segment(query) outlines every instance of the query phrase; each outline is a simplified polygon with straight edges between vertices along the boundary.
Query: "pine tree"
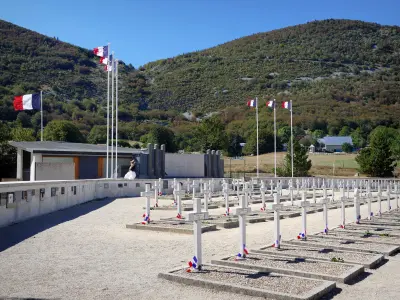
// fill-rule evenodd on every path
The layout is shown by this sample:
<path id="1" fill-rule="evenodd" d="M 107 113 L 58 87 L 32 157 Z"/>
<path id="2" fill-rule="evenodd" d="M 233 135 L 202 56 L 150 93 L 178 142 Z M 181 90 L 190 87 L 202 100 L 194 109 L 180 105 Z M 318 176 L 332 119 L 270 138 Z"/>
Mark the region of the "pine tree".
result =
<path id="1" fill-rule="evenodd" d="M 297 177 L 301 177 L 308 176 L 308 173 L 312 165 L 311 160 L 308 160 L 308 149 L 300 144 L 298 140 L 294 140 L 293 145 L 293 150 L 294 160 L 293 158 L 294 176 Z M 283 167 L 277 169 L 277 173 L 281 176 L 289 177 L 292 175 L 291 160 L 291 143 L 289 143 L 288 150 L 284 160 Z"/>

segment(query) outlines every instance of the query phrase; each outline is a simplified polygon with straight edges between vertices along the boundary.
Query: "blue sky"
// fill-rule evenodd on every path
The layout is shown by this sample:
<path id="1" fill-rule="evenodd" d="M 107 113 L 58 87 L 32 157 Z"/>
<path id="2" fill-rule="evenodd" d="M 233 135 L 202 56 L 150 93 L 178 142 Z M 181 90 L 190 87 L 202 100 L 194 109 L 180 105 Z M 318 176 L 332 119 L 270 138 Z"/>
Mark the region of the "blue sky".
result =
<path id="1" fill-rule="evenodd" d="M 327 18 L 355 19 L 389 25 L 400 25 L 400 0 L 288 0 L 284 1 L 258 0 L 114 0 L 110 1 L 74 0 L 65 1 L 55 0 L 3 0 L 1 4 L 0 19 L 2 19 L 49 36 L 55 36 L 64 41 L 87 48 L 93 48 L 110 42 L 118 58 L 137 67 L 148 62 L 214 46 L 246 35 Z"/>

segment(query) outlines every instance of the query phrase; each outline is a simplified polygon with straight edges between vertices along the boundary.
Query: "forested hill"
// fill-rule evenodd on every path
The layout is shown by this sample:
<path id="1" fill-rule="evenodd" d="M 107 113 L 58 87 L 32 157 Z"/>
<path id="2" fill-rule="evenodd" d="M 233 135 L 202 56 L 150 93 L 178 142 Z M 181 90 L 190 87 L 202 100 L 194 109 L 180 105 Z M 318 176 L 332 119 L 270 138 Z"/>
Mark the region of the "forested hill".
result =
<path id="1" fill-rule="evenodd" d="M 358 21 L 340 20 L 324 20 L 253 35 L 229 42 L 212 48 L 149 63 L 136 70 L 133 66 L 122 64 L 120 82 L 121 120 L 129 122 L 146 119 L 143 108 L 184 111 L 190 110 L 207 112 L 231 106 L 243 105 L 247 97 L 257 96 L 263 100 L 273 97 L 280 99 L 293 99 L 296 108 L 294 112 L 296 123 L 304 125 L 309 118 L 332 121 L 338 118 L 356 121 L 360 119 L 399 121 L 400 83 L 400 27 L 386 26 Z M 106 95 L 106 74 L 90 50 L 77 47 L 60 41 L 55 37 L 48 37 L 0 20 L 0 120 L 14 121 L 18 115 L 12 110 L 12 96 L 32 92 L 42 89 L 46 92 L 45 107 L 49 119 L 71 119 L 82 123 L 83 131 L 89 131 L 94 124 L 104 124 L 104 102 Z"/>

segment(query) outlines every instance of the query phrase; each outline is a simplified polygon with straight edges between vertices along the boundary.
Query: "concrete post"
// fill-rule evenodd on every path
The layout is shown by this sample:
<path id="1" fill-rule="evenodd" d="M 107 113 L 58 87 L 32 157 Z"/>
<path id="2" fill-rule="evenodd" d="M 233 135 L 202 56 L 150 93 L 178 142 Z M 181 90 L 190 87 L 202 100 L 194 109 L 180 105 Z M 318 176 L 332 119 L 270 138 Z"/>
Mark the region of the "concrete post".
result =
<path id="1" fill-rule="evenodd" d="M 17 180 L 22 181 L 23 179 L 23 150 L 19 148 L 17 150 L 17 172 L 16 176 Z"/>

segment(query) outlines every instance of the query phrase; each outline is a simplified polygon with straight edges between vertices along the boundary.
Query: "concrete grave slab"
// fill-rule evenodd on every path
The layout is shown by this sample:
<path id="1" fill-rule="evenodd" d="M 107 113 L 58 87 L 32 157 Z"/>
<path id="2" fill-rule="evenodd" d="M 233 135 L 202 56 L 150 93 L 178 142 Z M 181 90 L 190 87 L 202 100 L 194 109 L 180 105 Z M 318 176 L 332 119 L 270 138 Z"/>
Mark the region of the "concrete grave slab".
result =
<path id="1" fill-rule="evenodd" d="M 322 246 L 321 247 L 300 245 L 293 245 L 285 243 L 281 243 L 280 249 L 276 249 L 273 247 L 264 247 L 259 250 L 251 250 L 251 253 L 266 254 L 270 255 L 291 257 L 298 258 L 306 258 L 319 260 L 326 261 L 331 261 L 338 258 L 342 259 L 344 263 L 355 264 L 363 265 L 366 268 L 373 268 L 381 263 L 385 256 L 382 255 L 352 251 L 345 251 Z"/>
<path id="2" fill-rule="evenodd" d="M 318 299 L 332 290 L 336 287 L 336 282 L 318 280 L 267 272 L 259 272 L 255 271 L 209 264 L 205 264 L 200 272 L 187 272 L 185 268 L 178 268 L 165 273 L 159 273 L 158 277 L 184 284 L 196 286 L 234 293 L 258 297 L 289 300 L 290 299 Z"/>
<path id="3" fill-rule="evenodd" d="M 290 240 L 285 243 L 296 245 L 307 245 L 321 247 L 327 247 L 340 250 L 355 251 L 359 252 L 376 253 L 386 255 L 392 255 L 398 252 L 400 248 L 399 246 L 383 244 L 374 243 L 366 241 L 362 241 L 351 239 L 332 239 L 327 236 L 308 236 L 306 240 Z"/>
<path id="4" fill-rule="evenodd" d="M 351 234 L 359 233 L 360 234 L 367 232 L 367 231 L 373 234 L 387 234 L 390 236 L 400 237 L 400 229 L 397 230 L 395 229 L 385 227 L 373 226 L 355 226 L 347 225 L 345 229 L 338 228 L 333 231 L 338 232 L 347 232 Z"/>
<path id="5" fill-rule="evenodd" d="M 273 272 L 283 274 L 324 280 L 328 280 L 346 283 L 352 280 L 364 272 L 364 267 L 360 265 L 324 261 L 312 259 L 270 255 L 264 254 L 258 254 L 250 253 L 244 260 L 236 260 L 234 255 L 217 260 L 212 260 L 211 263 L 214 264 L 232 267 L 241 268 L 263 272 Z"/>
<path id="6" fill-rule="evenodd" d="M 348 239 L 364 241 L 375 243 L 387 244 L 392 245 L 396 245 L 400 246 L 400 237 L 394 236 L 390 236 L 390 234 L 382 233 L 372 233 L 368 231 L 352 232 L 346 232 L 338 230 L 331 230 L 326 236 L 323 232 L 315 235 L 317 237 L 321 236 L 326 237 L 338 239 Z"/>
<path id="7" fill-rule="evenodd" d="M 125 228 L 131 229 L 146 230 L 150 231 L 169 232 L 185 234 L 193 234 L 193 224 L 183 221 L 171 221 L 169 222 L 164 220 L 160 221 L 152 221 L 148 224 L 137 223 L 131 224 L 127 224 Z M 206 232 L 211 231 L 217 230 L 216 225 L 208 224 L 202 224 L 202 233 Z"/>

